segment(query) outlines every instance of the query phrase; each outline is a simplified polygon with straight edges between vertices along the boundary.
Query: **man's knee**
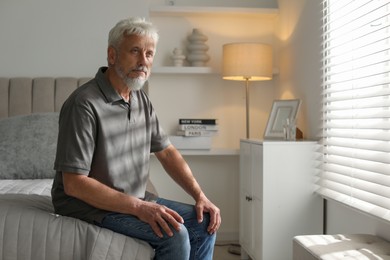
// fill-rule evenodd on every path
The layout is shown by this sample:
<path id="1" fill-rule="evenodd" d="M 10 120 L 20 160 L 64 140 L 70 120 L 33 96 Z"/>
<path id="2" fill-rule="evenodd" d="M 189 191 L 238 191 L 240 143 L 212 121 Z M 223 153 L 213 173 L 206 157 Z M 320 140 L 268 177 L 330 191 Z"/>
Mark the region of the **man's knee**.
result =
<path id="1" fill-rule="evenodd" d="M 163 241 L 160 242 L 156 248 L 156 259 L 160 259 L 158 257 L 162 255 L 175 257 L 177 259 L 189 259 L 191 249 L 190 240 L 187 228 L 183 225 L 180 225 L 180 231 L 173 230 L 173 236 L 170 237 L 165 235 Z"/>
<path id="2" fill-rule="evenodd" d="M 179 231 L 175 230 L 174 233 L 174 235 L 170 238 L 172 244 L 173 243 L 179 246 L 180 244 L 180 248 L 184 250 L 189 250 L 191 246 L 190 245 L 190 240 L 188 231 L 186 227 L 182 224 L 180 225 L 180 229 Z"/>

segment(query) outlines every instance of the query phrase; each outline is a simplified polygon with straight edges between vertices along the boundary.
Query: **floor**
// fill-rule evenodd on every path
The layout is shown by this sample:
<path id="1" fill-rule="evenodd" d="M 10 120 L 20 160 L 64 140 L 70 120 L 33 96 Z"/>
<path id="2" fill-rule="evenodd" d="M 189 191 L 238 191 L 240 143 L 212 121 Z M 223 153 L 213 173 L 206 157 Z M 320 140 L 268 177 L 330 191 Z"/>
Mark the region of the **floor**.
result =
<path id="1" fill-rule="evenodd" d="M 232 244 L 226 243 L 220 244 L 217 242 L 215 246 L 213 260 L 238 260 L 240 259 L 240 255 L 229 253 L 229 248 L 232 249 L 238 249 L 240 248 L 233 246 L 236 244 Z"/>

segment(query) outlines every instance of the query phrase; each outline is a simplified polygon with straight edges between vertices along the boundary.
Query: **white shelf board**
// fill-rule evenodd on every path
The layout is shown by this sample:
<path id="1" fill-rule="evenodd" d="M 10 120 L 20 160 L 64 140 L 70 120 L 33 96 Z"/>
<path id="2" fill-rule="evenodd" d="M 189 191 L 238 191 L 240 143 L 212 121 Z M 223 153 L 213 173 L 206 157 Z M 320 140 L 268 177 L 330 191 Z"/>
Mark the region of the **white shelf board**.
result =
<path id="1" fill-rule="evenodd" d="M 178 149 L 180 153 L 184 156 L 235 156 L 239 155 L 239 149 L 221 148 L 214 148 L 210 149 Z M 151 155 L 154 156 L 155 156 L 153 152 Z"/>
<path id="2" fill-rule="evenodd" d="M 153 6 L 155 7 L 150 7 L 149 12 L 151 16 L 177 16 L 200 15 L 259 15 L 276 16 L 279 14 L 279 10 L 276 8 L 253 8 L 231 7 L 217 7 L 181 6 Z"/>
<path id="3" fill-rule="evenodd" d="M 239 155 L 239 149 L 235 149 L 217 148 L 214 148 L 210 149 L 185 149 L 181 149 L 179 150 L 181 154 L 185 156 L 187 155 L 196 156 L 204 156 L 202 155 L 209 156 L 226 156 Z"/>
<path id="4" fill-rule="evenodd" d="M 212 69 L 213 68 L 207 67 L 188 67 L 182 66 L 184 67 L 164 66 L 158 66 L 152 68 L 152 73 L 159 74 L 217 74 L 217 72 Z"/>
<path id="5" fill-rule="evenodd" d="M 152 73 L 155 74 L 219 74 L 221 73 L 209 67 L 190 67 L 182 66 L 184 67 L 164 66 L 157 66 L 152 68 Z M 273 68 L 273 75 L 275 76 L 279 74 L 279 69 L 277 68 Z"/>

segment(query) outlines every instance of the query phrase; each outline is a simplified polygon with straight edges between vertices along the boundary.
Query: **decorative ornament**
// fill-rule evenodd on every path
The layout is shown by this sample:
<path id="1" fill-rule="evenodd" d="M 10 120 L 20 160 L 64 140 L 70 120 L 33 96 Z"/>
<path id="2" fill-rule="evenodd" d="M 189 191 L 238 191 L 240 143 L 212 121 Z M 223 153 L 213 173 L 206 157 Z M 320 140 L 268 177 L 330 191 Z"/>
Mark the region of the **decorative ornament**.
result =
<path id="1" fill-rule="evenodd" d="M 178 48 L 174 48 L 173 53 L 172 51 L 173 55 L 171 57 L 173 61 L 175 67 L 179 67 L 183 66 L 183 63 L 186 57 L 183 54 L 182 49 Z"/>
<path id="2" fill-rule="evenodd" d="M 205 43 L 208 39 L 208 37 L 203 34 L 199 29 L 195 28 L 194 28 L 191 35 L 188 36 L 188 40 L 189 42 L 187 46 L 188 53 L 187 58 L 187 60 L 191 66 L 205 66 L 206 62 L 209 61 L 210 57 L 206 53 L 209 48 Z"/>

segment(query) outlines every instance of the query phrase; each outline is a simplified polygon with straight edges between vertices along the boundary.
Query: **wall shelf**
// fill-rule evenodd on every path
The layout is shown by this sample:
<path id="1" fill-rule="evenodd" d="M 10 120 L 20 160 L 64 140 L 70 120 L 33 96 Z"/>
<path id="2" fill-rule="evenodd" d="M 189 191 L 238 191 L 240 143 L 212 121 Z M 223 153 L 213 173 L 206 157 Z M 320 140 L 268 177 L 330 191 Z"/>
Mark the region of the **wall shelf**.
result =
<path id="1" fill-rule="evenodd" d="M 155 18 L 159 17 L 163 19 L 167 18 L 178 17 L 184 18 L 189 17 L 198 17 L 195 19 L 200 19 L 205 16 L 210 17 L 216 17 L 229 20 L 233 17 L 243 17 L 247 18 L 252 16 L 258 18 L 260 17 L 273 19 L 279 15 L 279 8 L 254 8 L 234 7 L 192 6 L 185 6 L 153 5 L 149 7 L 149 14 L 151 18 Z M 217 75 L 221 73 L 214 65 L 210 67 L 191 67 L 187 66 L 181 67 L 165 66 L 166 61 L 162 61 L 155 67 L 152 70 L 154 74 L 175 74 L 184 75 L 188 74 L 211 75 Z M 278 75 L 278 69 L 274 69 L 273 75 Z M 167 25 L 159 25 L 163 27 Z"/>
<path id="2" fill-rule="evenodd" d="M 158 67 L 153 67 L 152 72 L 154 74 L 219 74 L 221 73 L 209 67 L 193 67 L 185 66 L 181 67 L 167 66 L 156 66 Z M 279 73 L 279 69 L 277 68 L 273 68 L 273 76 L 277 76 Z"/>
<path id="3" fill-rule="evenodd" d="M 192 150 L 188 149 L 179 149 L 180 153 L 185 156 L 187 155 L 196 156 L 203 156 L 201 155 L 210 156 L 232 156 L 239 155 L 239 149 L 216 148 L 215 148 L 208 150 L 196 149 Z"/>
<path id="4" fill-rule="evenodd" d="M 276 8 L 252 8 L 230 7 L 211 7 L 177 6 L 157 6 L 149 8 L 149 12 L 151 16 L 179 16 L 202 15 L 235 15 L 233 16 L 242 15 L 254 15 L 259 16 L 257 15 L 268 16 L 273 17 L 279 15 L 279 10 Z"/>
<path id="5" fill-rule="evenodd" d="M 239 149 L 221 148 L 214 148 L 210 149 L 178 149 L 181 155 L 186 156 L 238 156 L 240 151 Z M 153 152 L 152 154 L 150 155 L 155 156 Z"/>
<path id="6" fill-rule="evenodd" d="M 157 66 L 159 67 L 155 67 L 152 69 L 152 73 L 159 74 L 216 74 L 219 72 L 214 71 L 212 68 L 208 67 L 188 67 L 182 66 L 184 67 L 164 66 Z"/>

